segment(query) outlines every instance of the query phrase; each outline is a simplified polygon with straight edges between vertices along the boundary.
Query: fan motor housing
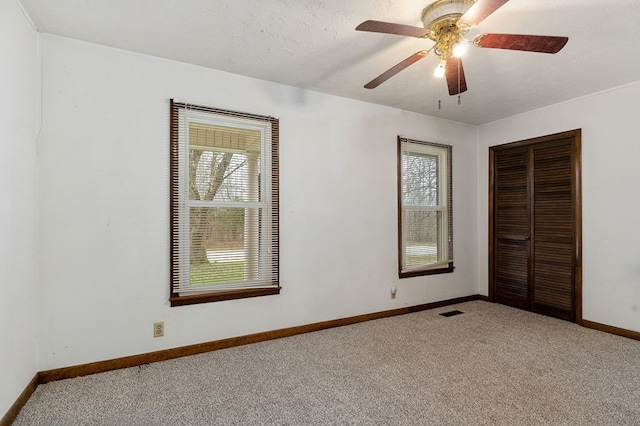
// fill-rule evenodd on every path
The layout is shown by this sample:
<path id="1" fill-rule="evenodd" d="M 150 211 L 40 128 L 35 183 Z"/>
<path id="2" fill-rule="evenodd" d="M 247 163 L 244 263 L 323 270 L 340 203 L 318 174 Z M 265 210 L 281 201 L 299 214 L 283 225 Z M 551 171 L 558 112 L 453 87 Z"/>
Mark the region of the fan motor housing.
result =
<path id="1" fill-rule="evenodd" d="M 461 16 L 477 1 L 475 0 L 437 0 L 425 7 L 422 12 L 422 20 L 424 27 L 430 31 L 432 35 L 440 29 L 454 25 L 456 25 Z"/>
<path id="2" fill-rule="evenodd" d="M 436 42 L 434 48 L 434 52 L 444 60 L 451 58 L 452 45 L 458 41 L 462 34 L 466 33 L 468 29 L 462 28 L 458 25 L 459 20 L 464 13 L 475 3 L 475 0 L 437 0 L 424 8 L 422 14 L 422 19 L 424 27 L 430 31 L 427 37 Z"/>

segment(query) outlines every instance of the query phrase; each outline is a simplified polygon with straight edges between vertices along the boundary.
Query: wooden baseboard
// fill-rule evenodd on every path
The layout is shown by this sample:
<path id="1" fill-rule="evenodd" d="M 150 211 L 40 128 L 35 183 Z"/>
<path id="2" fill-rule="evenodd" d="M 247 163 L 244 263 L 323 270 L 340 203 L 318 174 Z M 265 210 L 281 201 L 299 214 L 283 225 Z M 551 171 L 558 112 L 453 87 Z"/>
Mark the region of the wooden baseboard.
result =
<path id="1" fill-rule="evenodd" d="M 326 321 L 305 325 L 225 339 L 158 351 L 103 361 L 43 371 L 38 374 L 38 382 L 42 384 L 53 381 L 104 372 L 117 369 L 134 367 L 139 365 L 151 363 L 233 347 L 285 337 L 377 319 L 411 313 L 480 299 L 480 295 L 473 295 L 464 297 L 385 311 Z"/>
<path id="2" fill-rule="evenodd" d="M 15 419 L 38 385 L 53 381 L 87 375 L 146 364 L 238 346 L 306 333 L 378 319 L 417 312 L 477 300 L 490 301 L 489 297 L 482 295 L 472 295 L 453 299 L 373 313 L 276 330 L 198 344 L 164 350 L 74 366 L 43 371 L 37 373 L 5 415 L 0 420 L 0 426 L 9 426 Z M 640 341 L 640 332 L 633 331 L 584 320 L 582 326 L 589 328 L 618 335 Z"/>
<path id="3" fill-rule="evenodd" d="M 633 331 L 599 323 L 586 320 L 583 319 L 581 323 L 582 326 L 592 329 L 609 333 L 640 341 L 640 332 Z"/>
<path id="4" fill-rule="evenodd" d="M 7 426 L 11 425 L 18 415 L 20 411 L 29 399 L 37 387 L 38 383 L 38 372 L 29 383 L 12 406 L 9 409 L 6 413 L 0 420 L 0 426 Z"/>
<path id="5" fill-rule="evenodd" d="M 372 320 L 418 312 L 431 309 L 477 300 L 489 300 L 484 295 L 472 295 L 447 300 L 344 318 L 248 335 L 164 350 L 91 363 L 43 371 L 37 373 L 9 410 L 0 421 L 0 426 L 9 426 L 15 419 L 22 408 L 39 385 L 53 381 L 87 375 L 151 363 L 233 347 L 331 328 L 349 325 Z"/>

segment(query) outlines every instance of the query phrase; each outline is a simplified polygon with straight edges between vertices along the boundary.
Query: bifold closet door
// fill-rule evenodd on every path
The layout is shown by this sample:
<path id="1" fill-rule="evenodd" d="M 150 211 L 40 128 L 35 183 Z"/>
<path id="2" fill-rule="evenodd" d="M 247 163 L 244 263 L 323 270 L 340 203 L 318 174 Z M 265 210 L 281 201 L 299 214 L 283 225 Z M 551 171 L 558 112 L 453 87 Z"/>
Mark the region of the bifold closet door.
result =
<path id="1" fill-rule="evenodd" d="M 533 221 L 532 244 L 532 273 L 533 281 L 531 299 L 532 310 L 573 321 L 575 296 L 574 289 L 574 240 L 574 197 L 572 169 L 573 159 L 573 147 L 571 138 L 531 146 L 533 158 L 533 200 L 531 212 Z"/>
<path id="2" fill-rule="evenodd" d="M 579 161 L 579 130 L 491 148 L 492 193 L 490 197 L 490 226 L 492 230 L 490 238 L 490 298 L 497 302 L 576 322 L 576 314 L 580 273 L 580 242 Z"/>
<path id="3" fill-rule="evenodd" d="M 496 195 L 495 199 L 496 213 L 495 253 L 496 259 L 496 301 L 502 303 L 523 308 L 528 308 L 529 302 L 530 236 L 529 207 L 528 164 L 529 158 L 528 147 L 520 147 L 496 152 L 495 183 Z"/>

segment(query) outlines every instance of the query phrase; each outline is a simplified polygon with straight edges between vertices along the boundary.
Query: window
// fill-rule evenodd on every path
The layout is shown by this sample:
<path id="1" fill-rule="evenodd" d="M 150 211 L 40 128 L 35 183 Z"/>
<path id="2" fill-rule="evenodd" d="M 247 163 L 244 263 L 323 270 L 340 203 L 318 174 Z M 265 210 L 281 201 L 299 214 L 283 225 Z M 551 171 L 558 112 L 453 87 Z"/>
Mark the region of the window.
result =
<path id="1" fill-rule="evenodd" d="M 453 271 L 452 206 L 452 195 L 451 146 L 430 143 L 398 137 L 398 192 L 399 222 L 398 226 L 399 236 L 399 278 Z"/>
<path id="2" fill-rule="evenodd" d="M 171 306 L 276 294 L 279 293 L 278 256 L 278 120 L 274 118 L 179 103 L 171 100 L 171 183 L 170 187 L 171 207 Z"/>

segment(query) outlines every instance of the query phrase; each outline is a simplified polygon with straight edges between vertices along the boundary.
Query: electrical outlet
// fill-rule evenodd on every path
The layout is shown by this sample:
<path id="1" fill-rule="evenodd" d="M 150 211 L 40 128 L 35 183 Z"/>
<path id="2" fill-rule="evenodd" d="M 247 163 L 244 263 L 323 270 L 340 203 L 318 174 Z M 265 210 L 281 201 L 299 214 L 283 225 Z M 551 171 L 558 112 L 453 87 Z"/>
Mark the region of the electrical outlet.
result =
<path id="1" fill-rule="evenodd" d="M 391 299 L 395 299 L 397 295 L 397 287 L 393 286 L 392 286 L 390 290 Z"/>
<path id="2" fill-rule="evenodd" d="M 153 325 L 153 337 L 160 337 L 164 336 L 164 322 L 155 322 Z"/>

